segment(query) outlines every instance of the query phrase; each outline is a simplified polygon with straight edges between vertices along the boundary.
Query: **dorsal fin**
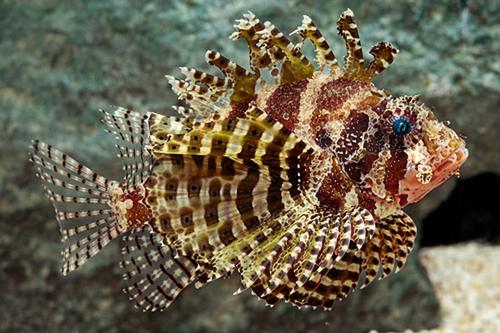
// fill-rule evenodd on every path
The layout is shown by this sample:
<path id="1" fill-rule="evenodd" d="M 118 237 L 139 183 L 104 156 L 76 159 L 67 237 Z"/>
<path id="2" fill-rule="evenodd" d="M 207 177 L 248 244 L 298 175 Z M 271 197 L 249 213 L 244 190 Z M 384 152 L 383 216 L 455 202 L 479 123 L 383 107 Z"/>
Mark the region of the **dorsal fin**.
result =
<path id="1" fill-rule="evenodd" d="M 316 61 L 319 66 L 321 71 L 324 67 L 328 67 L 335 76 L 340 71 L 339 67 L 338 62 L 335 55 L 328 44 L 328 43 L 316 25 L 309 16 L 305 15 L 303 17 L 302 25 L 295 30 L 291 35 L 298 33 L 304 40 L 308 39 L 312 42 L 315 48 L 316 56 Z"/>
<path id="2" fill-rule="evenodd" d="M 124 180 L 128 188 L 137 183 L 143 183 L 149 175 L 151 168 L 151 156 L 145 148 L 149 142 L 149 128 L 148 121 L 149 117 L 147 114 L 135 112 L 124 108 L 118 107 L 111 113 L 101 110 L 103 117 L 103 122 L 108 126 L 107 131 L 115 136 L 118 155 L 123 164 L 123 170 L 125 171 Z"/>
<path id="3" fill-rule="evenodd" d="M 358 29 L 354 19 L 354 14 L 350 9 L 346 9 L 341 15 L 337 23 L 338 32 L 344 39 L 347 51 L 344 61 L 344 69 L 341 75 L 344 77 L 356 79 L 363 81 L 371 81 L 373 77 L 381 72 L 391 64 L 398 50 L 389 43 L 385 42 L 380 43 L 374 46 L 370 51 L 374 58 L 367 68 L 365 68 L 363 54 Z"/>
<path id="4" fill-rule="evenodd" d="M 183 110 L 186 116 L 199 122 L 210 121 L 216 117 L 227 117 L 229 112 L 232 116 L 240 117 L 256 97 L 257 84 L 262 81 L 261 69 L 269 69 L 271 75 L 280 86 L 312 77 L 316 69 L 301 51 L 303 40 L 295 45 L 273 24 L 267 21 L 263 23 L 252 13 L 248 12 L 234 24 L 235 30 L 230 39 L 243 39 L 248 43 L 251 72 L 217 52 L 209 50 L 205 55 L 206 61 L 220 70 L 225 75 L 224 79 L 193 69 L 181 67 L 181 72 L 186 76 L 186 80 L 177 80 L 171 76 L 167 77 L 175 93 L 191 107 Z M 336 57 L 319 29 L 309 16 L 304 16 L 302 23 L 292 34 L 298 33 L 304 40 L 308 40 L 315 46 L 316 60 L 320 71 L 326 68 L 334 78 L 341 77 L 368 82 L 390 65 L 398 51 L 390 43 L 380 42 L 369 51 L 375 59 L 365 68 L 359 34 L 353 13 L 349 8 L 341 14 L 337 24 L 339 35 L 344 39 L 347 51 L 343 70 L 340 70 Z"/>
<path id="5" fill-rule="evenodd" d="M 218 68 L 233 82 L 233 90 L 230 99 L 232 106 L 242 103 L 248 103 L 254 96 L 256 83 L 259 76 L 256 74 L 248 71 L 241 66 L 233 62 L 216 51 L 210 50 L 206 52 L 205 57 L 207 63 Z"/>
<path id="6" fill-rule="evenodd" d="M 243 15 L 243 19 L 236 20 L 236 24 L 234 25 L 235 31 L 229 38 L 233 40 L 244 38 L 248 45 L 249 49 L 250 67 L 256 73 L 260 73 L 260 69 L 267 68 L 273 65 L 273 60 L 267 50 L 263 49 L 260 44 L 260 32 L 266 28 L 253 13 L 249 11 Z"/>
<path id="7" fill-rule="evenodd" d="M 210 121 L 216 116 L 222 114 L 225 108 L 229 103 L 229 97 L 233 87 L 234 83 L 231 79 L 227 78 L 222 79 L 213 75 L 201 72 L 195 69 L 184 67 L 180 67 L 181 72 L 185 75 L 185 80 L 178 80 L 172 76 L 168 75 L 166 76 L 173 91 L 177 94 L 179 99 L 189 104 L 189 109 L 174 107 L 176 111 L 194 123 Z"/>
<path id="8" fill-rule="evenodd" d="M 116 147 L 118 150 L 118 156 L 121 160 L 125 172 L 124 179 L 125 184 L 130 187 L 136 184 L 142 184 L 148 177 L 151 171 L 152 163 L 152 157 L 148 149 L 151 144 L 151 131 L 161 127 L 161 131 L 156 132 L 155 140 L 161 140 L 163 135 L 166 139 L 173 135 L 187 133 L 192 129 L 192 123 L 187 119 L 182 119 L 169 116 L 161 116 L 155 113 L 145 113 L 129 110 L 118 106 L 112 113 L 100 110 L 103 115 L 102 121 L 107 127 L 106 131 L 112 134 L 116 140 Z"/>

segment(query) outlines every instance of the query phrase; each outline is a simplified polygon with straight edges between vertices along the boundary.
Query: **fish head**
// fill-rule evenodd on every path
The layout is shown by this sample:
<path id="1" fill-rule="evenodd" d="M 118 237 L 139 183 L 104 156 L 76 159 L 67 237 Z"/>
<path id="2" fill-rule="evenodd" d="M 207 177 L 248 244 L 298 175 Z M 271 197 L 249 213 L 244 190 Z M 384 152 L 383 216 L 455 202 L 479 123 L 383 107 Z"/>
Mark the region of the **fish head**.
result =
<path id="1" fill-rule="evenodd" d="M 399 208 L 417 202 L 433 189 L 441 184 L 453 175 L 458 174 L 458 170 L 469 156 L 464 141 L 454 130 L 449 127 L 449 123 L 438 120 L 430 108 L 421 103 L 418 96 L 411 96 L 396 97 L 388 96 L 374 106 L 364 110 L 352 112 L 345 122 L 343 131 L 332 148 L 341 166 L 354 182 L 371 197 L 378 201 L 390 202 Z"/>
<path id="2" fill-rule="evenodd" d="M 465 147 L 465 141 L 449 126 L 450 122 L 438 120 L 432 110 L 418 101 L 418 97 L 402 98 L 396 99 L 389 109 L 393 109 L 392 117 L 388 117 L 393 133 L 403 137 L 404 145 L 404 153 L 407 157 L 406 170 L 403 178 L 399 180 L 398 192 L 396 194 L 399 198 L 405 197 L 407 204 L 417 202 L 433 189 L 440 185 L 453 175 L 458 175 L 458 170 L 468 157 L 468 151 Z M 408 134 L 403 134 L 401 129 L 408 118 L 411 128 Z"/>

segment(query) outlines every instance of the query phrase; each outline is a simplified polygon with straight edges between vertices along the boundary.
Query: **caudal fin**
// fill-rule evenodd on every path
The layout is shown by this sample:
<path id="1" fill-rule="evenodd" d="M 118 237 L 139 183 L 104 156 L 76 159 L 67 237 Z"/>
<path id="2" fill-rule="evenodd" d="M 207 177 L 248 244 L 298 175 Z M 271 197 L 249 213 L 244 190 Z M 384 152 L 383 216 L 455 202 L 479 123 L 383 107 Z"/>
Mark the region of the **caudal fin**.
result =
<path id="1" fill-rule="evenodd" d="M 109 204 L 110 198 L 108 190 L 113 183 L 64 153 L 43 142 L 33 141 L 31 147 L 30 160 L 34 163 L 37 175 L 40 179 L 48 197 L 52 201 L 61 232 L 63 247 L 62 255 L 63 259 L 62 273 L 65 275 L 79 267 L 96 254 L 105 246 L 120 234 L 119 226 L 116 217 Z"/>

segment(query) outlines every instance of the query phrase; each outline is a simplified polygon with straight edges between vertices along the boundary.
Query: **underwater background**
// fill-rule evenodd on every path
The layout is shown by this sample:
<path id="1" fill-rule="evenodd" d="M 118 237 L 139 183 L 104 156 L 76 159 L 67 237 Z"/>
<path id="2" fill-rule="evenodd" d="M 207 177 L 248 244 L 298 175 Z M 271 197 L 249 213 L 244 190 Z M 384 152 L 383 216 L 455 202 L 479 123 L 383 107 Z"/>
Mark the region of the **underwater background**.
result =
<path id="1" fill-rule="evenodd" d="M 475 278 L 474 287 L 455 288 L 457 309 L 470 297 L 480 308 L 483 299 L 475 294 L 486 288 L 489 302 L 497 306 L 480 320 L 487 324 L 466 328 L 465 332 L 499 332 L 500 296 L 500 279 L 480 280 L 483 268 L 498 278 L 500 271 L 500 216 L 499 212 L 500 170 L 500 2 L 483 0 L 416 1 L 307 1 L 249 0 L 227 1 L 110 1 L 0 0 L 0 332 L 352 332 L 422 330 L 446 326 L 448 311 L 443 311 L 442 286 L 455 277 L 465 282 L 467 273 Z M 52 144 L 107 177 L 120 179 L 122 174 L 111 136 L 104 132 L 98 109 L 118 105 L 136 110 L 172 114 L 171 105 L 178 103 L 165 78 L 165 74 L 179 75 L 178 66 L 189 66 L 216 73 L 203 62 L 206 49 L 216 50 L 239 63 L 248 64 L 246 43 L 228 40 L 234 21 L 249 9 L 262 20 L 269 20 L 284 32 L 290 32 L 300 25 L 303 13 L 309 15 L 321 30 L 339 59 L 344 55 L 343 41 L 336 33 L 336 22 L 341 12 L 348 7 L 354 11 L 365 50 L 380 40 L 391 41 L 400 51 L 392 66 L 375 80 L 376 85 L 396 95 L 419 95 L 441 120 L 449 120 L 453 129 L 465 136 L 470 157 L 461 170 L 461 177 L 451 179 L 407 211 L 419 225 L 419 242 L 405 268 L 399 273 L 355 293 L 328 312 L 309 309 L 298 310 L 287 303 L 268 308 L 249 292 L 236 296 L 231 295 L 240 285 L 237 277 L 217 281 L 199 290 L 189 287 L 164 313 L 143 313 L 135 309 L 120 290 L 124 285 L 118 265 L 120 258 L 120 241 L 115 241 L 80 269 L 64 278 L 60 273 L 60 236 L 52 207 L 44 194 L 28 160 L 28 146 L 31 139 L 37 138 Z M 431 250 L 438 245 L 448 246 Z"/>

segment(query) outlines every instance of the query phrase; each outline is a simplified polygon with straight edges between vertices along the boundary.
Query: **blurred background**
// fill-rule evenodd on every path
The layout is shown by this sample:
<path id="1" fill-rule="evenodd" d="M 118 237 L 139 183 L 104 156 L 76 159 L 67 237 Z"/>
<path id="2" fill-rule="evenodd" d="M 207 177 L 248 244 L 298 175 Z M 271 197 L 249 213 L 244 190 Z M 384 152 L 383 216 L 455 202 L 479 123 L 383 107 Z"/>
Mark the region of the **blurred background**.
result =
<path id="1" fill-rule="evenodd" d="M 476 0 L 422 1 L 307 1 L 249 0 L 227 1 L 120 1 L 0 0 L 0 332 L 352 332 L 451 329 L 445 332 L 494 332 L 500 304 L 500 217 L 498 211 L 500 183 L 500 7 L 499 1 Z M 395 95 L 418 95 L 443 120 L 449 120 L 454 129 L 465 136 L 471 156 L 462 169 L 460 179 L 451 179 L 407 211 L 419 224 L 419 242 L 404 270 L 353 295 L 335 306 L 333 311 L 298 310 L 285 303 L 269 309 L 248 292 L 235 296 L 231 295 L 240 285 L 237 277 L 215 282 L 200 290 L 189 287 L 165 313 L 143 313 L 135 309 L 121 291 L 120 242 L 116 241 L 76 272 L 64 278 L 59 272 L 61 263 L 59 233 L 53 210 L 41 189 L 27 158 L 29 140 L 36 138 L 52 144 L 108 177 L 120 179 L 122 175 L 111 137 L 103 131 L 98 109 L 115 105 L 173 115 L 171 105 L 178 103 L 163 75 L 179 73 L 178 66 L 189 66 L 213 72 L 204 62 L 205 49 L 214 49 L 241 64 L 248 64 L 246 44 L 228 40 L 234 20 L 250 9 L 262 20 L 270 20 L 284 32 L 290 32 L 300 25 L 303 13 L 313 17 L 340 60 L 346 52 L 342 40 L 336 33 L 336 22 L 341 12 L 348 7 L 355 12 L 365 52 L 374 44 L 385 39 L 401 50 L 393 64 L 375 83 Z M 453 328 L 448 296 L 452 295 L 457 309 L 472 298 L 471 311 L 492 303 L 476 328 Z M 467 320 L 478 320 L 472 313 Z"/>

